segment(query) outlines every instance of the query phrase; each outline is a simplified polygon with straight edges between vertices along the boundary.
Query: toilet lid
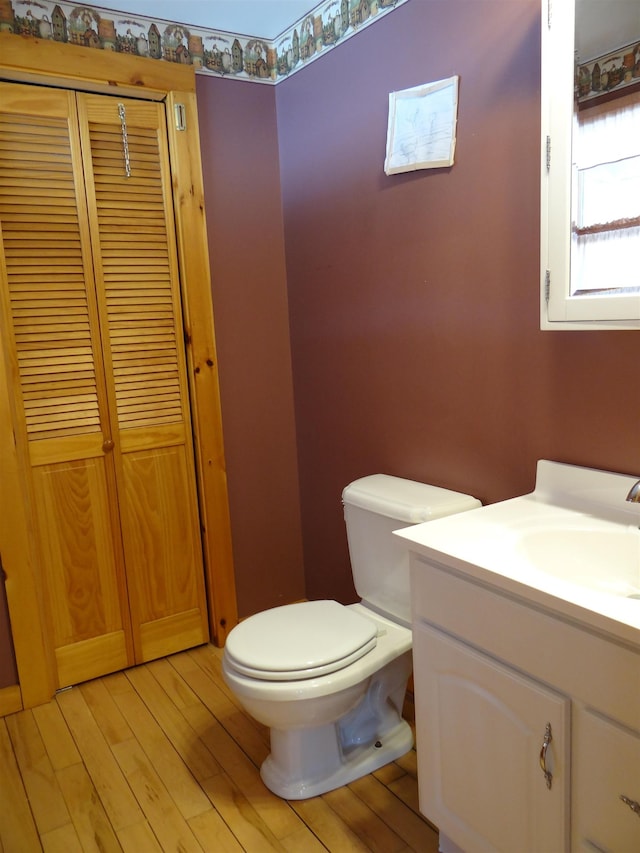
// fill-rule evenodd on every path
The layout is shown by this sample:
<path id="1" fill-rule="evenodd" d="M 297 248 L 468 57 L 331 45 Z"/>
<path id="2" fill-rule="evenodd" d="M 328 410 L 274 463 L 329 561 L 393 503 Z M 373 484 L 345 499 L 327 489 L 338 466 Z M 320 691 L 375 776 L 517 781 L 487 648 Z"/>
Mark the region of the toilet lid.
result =
<path id="1" fill-rule="evenodd" d="M 335 601 L 323 600 L 282 606 L 258 613 L 237 625 L 230 633 L 226 641 L 225 652 L 228 661 L 236 671 L 247 676 L 265 680 L 284 681 L 311 678 L 340 670 L 361 657 L 375 647 L 377 638 L 376 625 L 365 617 Z"/>

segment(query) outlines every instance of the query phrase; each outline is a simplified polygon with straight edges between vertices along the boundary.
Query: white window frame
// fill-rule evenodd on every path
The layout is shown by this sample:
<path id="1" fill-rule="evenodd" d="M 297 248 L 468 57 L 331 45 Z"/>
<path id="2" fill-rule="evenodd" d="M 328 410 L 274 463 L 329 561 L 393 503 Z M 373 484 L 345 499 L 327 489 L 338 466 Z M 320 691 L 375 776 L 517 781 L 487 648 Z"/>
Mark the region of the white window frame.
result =
<path id="1" fill-rule="evenodd" d="M 571 152 L 573 120 L 575 6 L 574 0 L 549 0 L 549 9 L 544 9 L 542 18 L 541 113 L 542 146 L 541 171 L 541 328 L 564 330 L 607 329 L 640 329 L 640 294 L 614 294 L 570 295 L 571 233 L 571 187 L 572 183 Z"/>

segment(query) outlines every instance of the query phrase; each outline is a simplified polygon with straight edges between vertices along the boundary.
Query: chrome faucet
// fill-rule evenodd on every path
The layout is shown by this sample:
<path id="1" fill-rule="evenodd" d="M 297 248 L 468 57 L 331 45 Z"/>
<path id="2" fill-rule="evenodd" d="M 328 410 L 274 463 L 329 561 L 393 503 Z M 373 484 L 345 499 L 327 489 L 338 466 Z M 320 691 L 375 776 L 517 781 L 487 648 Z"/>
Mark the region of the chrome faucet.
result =
<path id="1" fill-rule="evenodd" d="M 640 480 L 639 480 L 632 486 L 625 500 L 634 503 L 640 503 Z"/>

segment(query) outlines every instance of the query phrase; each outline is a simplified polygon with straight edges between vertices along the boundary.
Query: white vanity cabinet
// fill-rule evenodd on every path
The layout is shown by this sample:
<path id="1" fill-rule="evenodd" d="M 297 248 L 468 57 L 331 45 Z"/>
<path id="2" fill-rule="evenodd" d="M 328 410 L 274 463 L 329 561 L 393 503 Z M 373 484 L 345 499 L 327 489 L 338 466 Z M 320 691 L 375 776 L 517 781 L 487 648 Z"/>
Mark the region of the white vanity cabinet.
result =
<path id="1" fill-rule="evenodd" d="M 514 587 L 491 584 L 490 576 L 453 559 L 452 563 L 412 552 L 412 591 L 414 614 L 414 672 L 420 809 L 440 830 L 445 849 L 458 847 L 467 853 L 494 851 L 529 853 L 564 853 L 570 851 L 640 852 L 640 818 L 632 804 L 640 799 L 640 647 L 633 647 L 543 605 L 539 599 L 530 601 Z"/>
<path id="2" fill-rule="evenodd" d="M 414 633 L 415 685 L 421 811 L 464 851 L 563 851 L 568 835 L 568 779 L 565 746 L 568 742 L 569 700 L 434 628 L 420 624 Z"/>

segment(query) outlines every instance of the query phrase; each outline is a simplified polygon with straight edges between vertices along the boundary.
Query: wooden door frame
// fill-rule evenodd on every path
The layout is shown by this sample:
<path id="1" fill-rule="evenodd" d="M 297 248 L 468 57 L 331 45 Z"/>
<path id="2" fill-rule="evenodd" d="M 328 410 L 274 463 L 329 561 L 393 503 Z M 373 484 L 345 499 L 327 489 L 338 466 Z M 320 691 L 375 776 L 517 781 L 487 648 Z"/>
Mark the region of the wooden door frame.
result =
<path id="1" fill-rule="evenodd" d="M 238 622 L 214 326 L 194 69 L 188 66 L 0 32 L 0 79 L 140 98 L 165 101 L 184 318 L 184 331 L 190 389 L 210 629 L 215 644 L 223 646 L 227 633 Z M 29 495 L 22 492 L 20 451 L 14 440 L 7 370 L 0 358 L 0 479 L 3 485 L 0 509 L 0 549 L 23 707 L 30 707 L 48 701 L 57 687 L 47 636 L 47 620 L 33 539 Z M 187 130 L 179 130 L 174 119 L 179 109 Z"/>

